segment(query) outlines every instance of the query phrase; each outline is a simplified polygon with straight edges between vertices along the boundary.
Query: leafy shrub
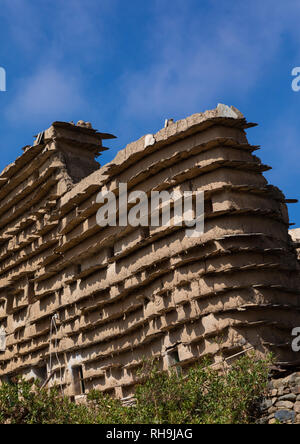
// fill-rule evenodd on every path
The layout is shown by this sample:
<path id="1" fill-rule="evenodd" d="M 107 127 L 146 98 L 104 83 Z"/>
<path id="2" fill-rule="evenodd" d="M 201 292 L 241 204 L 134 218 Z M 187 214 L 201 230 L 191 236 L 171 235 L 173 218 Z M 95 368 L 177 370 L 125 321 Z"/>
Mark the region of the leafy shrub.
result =
<path id="1" fill-rule="evenodd" d="M 136 387 L 136 404 L 131 407 L 123 406 L 120 400 L 115 399 L 96 391 L 89 393 L 87 405 L 77 405 L 61 395 L 57 387 L 50 390 L 40 388 L 38 384 L 27 382 L 21 379 L 11 385 L 5 384 L 0 387 L 0 423 L 31 424 L 162 424 L 227 424 L 250 423 L 255 421 L 255 407 L 261 399 L 267 387 L 270 358 L 263 360 L 257 360 L 253 354 L 237 360 L 227 372 L 218 372 L 205 362 L 200 366 L 193 367 L 184 375 L 175 370 L 168 373 L 159 371 L 157 364 L 153 362 L 145 361 L 140 373 L 143 382 Z"/>
<path id="2" fill-rule="evenodd" d="M 269 365 L 271 361 L 271 356 L 264 360 L 257 360 L 253 354 L 241 358 L 234 363 L 228 372 L 219 373 L 205 361 L 202 366 L 196 366 L 190 369 L 186 375 L 178 375 L 175 370 L 169 374 L 159 372 L 155 364 L 151 366 L 146 363 L 142 372 L 147 375 L 145 382 L 137 387 L 136 393 L 137 405 L 130 410 L 131 422 L 136 423 L 178 424 L 195 423 L 203 424 L 216 423 L 222 424 L 247 423 L 255 421 L 256 407 L 263 395 L 267 386 L 268 381 Z"/>
<path id="3" fill-rule="evenodd" d="M 60 392 L 56 387 L 50 390 L 42 389 L 37 382 L 34 383 L 28 382 L 23 379 L 19 379 L 13 384 L 3 384 L 0 388 L 0 423 L 19 424 L 77 424 L 94 423 L 95 417 L 91 409 L 83 405 L 77 405 L 65 397 L 60 396 Z"/>

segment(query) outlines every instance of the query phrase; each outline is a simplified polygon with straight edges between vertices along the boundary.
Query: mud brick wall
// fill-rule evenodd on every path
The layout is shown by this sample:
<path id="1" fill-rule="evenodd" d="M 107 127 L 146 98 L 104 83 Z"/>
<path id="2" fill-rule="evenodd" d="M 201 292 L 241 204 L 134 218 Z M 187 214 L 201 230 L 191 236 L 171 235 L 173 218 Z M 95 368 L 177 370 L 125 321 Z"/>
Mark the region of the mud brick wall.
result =
<path id="1" fill-rule="evenodd" d="M 253 126 L 235 109 L 220 104 L 216 109 L 170 124 L 154 135 L 147 135 L 120 151 L 112 162 L 100 168 L 94 158 L 103 150 L 102 140 L 112 137 L 87 127 L 57 122 L 38 137 L 34 145 L 26 147 L 22 156 L 0 174 L 0 327 L 6 334 L 6 345 L 0 353 L 0 376 L 2 381 L 16 374 L 44 379 L 52 374 L 49 384 L 61 383 L 67 395 L 77 395 L 95 388 L 126 398 L 132 395 L 143 357 L 158 357 L 163 369 L 176 364 L 186 368 L 208 354 L 216 361 L 253 346 L 260 354 L 271 350 L 275 355 L 279 366 L 295 365 L 296 355 L 291 349 L 291 329 L 300 325 L 299 304 L 299 267 L 296 251 L 288 232 L 289 223 L 285 197 L 278 188 L 269 185 L 262 174 L 269 169 L 254 154 L 259 147 L 248 144 L 245 130 Z M 155 227 L 143 228 L 121 227 L 98 227 L 95 214 L 101 205 L 95 201 L 100 190 L 109 190 L 118 195 L 118 183 L 128 183 L 128 191 L 141 190 L 149 194 L 154 190 L 205 191 L 205 233 L 199 238 L 187 238 L 182 227 Z"/>

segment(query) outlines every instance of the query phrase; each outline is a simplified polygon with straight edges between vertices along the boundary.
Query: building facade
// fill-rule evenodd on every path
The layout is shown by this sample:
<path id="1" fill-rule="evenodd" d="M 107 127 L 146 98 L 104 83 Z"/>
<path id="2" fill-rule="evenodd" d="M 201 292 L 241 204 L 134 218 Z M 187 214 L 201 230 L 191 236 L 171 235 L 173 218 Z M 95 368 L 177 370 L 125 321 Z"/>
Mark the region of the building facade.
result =
<path id="1" fill-rule="evenodd" d="M 291 349 L 292 329 L 300 325 L 300 277 L 296 246 L 289 234 L 289 220 L 285 197 L 279 189 L 267 183 L 262 173 L 270 169 L 253 154 L 260 147 L 249 145 L 245 131 L 252 126 L 236 108 L 219 105 L 216 109 L 197 114 L 177 122 L 169 121 L 158 134 L 145 136 L 120 151 L 112 162 L 100 168 L 95 159 L 104 149 L 102 142 L 113 135 L 98 132 L 82 121 L 77 124 L 56 122 L 47 130 L 37 136 L 33 146 L 26 146 L 22 155 L 0 174 L 0 377 L 3 381 L 19 375 L 61 385 L 66 395 L 79 396 L 93 389 L 98 389 L 122 398 L 130 397 L 138 380 L 138 371 L 144 358 L 157 357 L 162 368 L 180 365 L 183 369 L 209 355 L 216 362 L 252 347 L 261 355 L 272 350 L 280 367 L 297 366 L 298 356 Z M 197 238 L 187 238 L 184 228 L 176 226 L 144 227 L 100 227 L 97 223 L 97 212 L 101 204 L 97 203 L 98 191 L 112 191 L 118 197 L 119 183 L 126 183 L 130 191 L 141 190 L 149 194 L 153 191 L 205 191 L 205 233 Z"/>

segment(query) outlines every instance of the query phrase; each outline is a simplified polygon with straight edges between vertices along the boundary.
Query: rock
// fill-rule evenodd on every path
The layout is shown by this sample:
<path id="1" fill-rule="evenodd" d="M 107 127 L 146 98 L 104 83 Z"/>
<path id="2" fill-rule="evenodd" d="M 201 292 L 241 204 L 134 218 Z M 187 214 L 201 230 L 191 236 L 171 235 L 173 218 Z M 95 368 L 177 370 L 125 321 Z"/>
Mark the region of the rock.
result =
<path id="1" fill-rule="evenodd" d="M 255 424 L 259 425 L 263 425 L 268 424 L 268 422 L 267 418 L 261 418 L 255 422 L 257 423 Z"/>
<path id="2" fill-rule="evenodd" d="M 291 391 L 293 391 L 291 392 L 297 395 L 300 395 L 300 386 L 298 386 L 294 387 Z"/>
<path id="3" fill-rule="evenodd" d="M 79 120 L 76 125 L 76 126 L 86 128 L 92 129 L 92 124 L 90 122 L 86 122 L 82 120 Z"/>
<path id="4" fill-rule="evenodd" d="M 267 410 L 272 407 L 273 404 L 271 400 L 267 399 L 266 399 L 261 403 L 260 407 L 261 411 L 263 411 Z"/>
<path id="5" fill-rule="evenodd" d="M 164 128 L 166 128 L 172 124 L 174 123 L 174 119 L 172 118 L 170 119 L 166 119 L 165 121 Z"/>
<path id="6" fill-rule="evenodd" d="M 276 403 L 276 407 L 278 408 L 287 409 L 293 409 L 294 405 L 294 403 L 289 401 L 280 401 Z"/>
<path id="7" fill-rule="evenodd" d="M 268 424 L 273 425 L 271 424 L 276 424 L 277 422 L 278 421 L 274 418 L 269 420 Z"/>
<path id="8" fill-rule="evenodd" d="M 292 383 L 296 382 L 297 376 L 297 374 L 295 373 L 293 373 L 282 380 L 284 384 L 284 385 L 288 385 Z"/>
<path id="9" fill-rule="evenodd" d="M 273 389 L 271 392 L 271 397 L 276 397 L 278 393 L 278 390 L 277 389 Z"/>
<path id="10" fill-rule="evenodd" d="M 300 413 L 300 402 L 296 402 L 294 405 L 294 409 L 296 413 Z"/>
<path id="11" fill-rule="evenodd" d="M 279 397 L 278 401 L 289 401 L 293 402 L 296 401 L 296 395 L 292 393 L 288 393 L 290 394 L 286 394 L 280 397 Z"/>
<path id="12" fill-rule="evenodd" d="M 285 422 L 291 421 L 294 422 L 296 417 L 295 412 L 286 410 L 281 410 L 275 413 L 275 419 L 282 423 Z"/>
<path id="13" fill-rule="evenodd" d="M 149 134 L 145 136 L 145 139 L 144 144 L 145 148 L 151 145 L 154 145 L 156 141 L 154 136 L 151 134 Z"/>
<path id="14" fill-rule="evenodd" d="M 281 388 L 284 384 L 283 384 L 281 379 L 277 379 L 279 380 L 274 380 L 273 383 L 273 387 L 277 389 Z"/>

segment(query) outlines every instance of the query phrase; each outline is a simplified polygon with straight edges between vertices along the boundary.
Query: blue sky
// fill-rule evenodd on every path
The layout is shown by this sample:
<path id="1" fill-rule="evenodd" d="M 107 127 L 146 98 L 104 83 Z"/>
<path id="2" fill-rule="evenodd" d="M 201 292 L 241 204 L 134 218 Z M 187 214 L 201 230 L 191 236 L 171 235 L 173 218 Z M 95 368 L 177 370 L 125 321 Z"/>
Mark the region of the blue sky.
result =
<path id="1" fill-rule="evenodd" d="M 20 155 L 22 146 L 32 143 L 32 136 L 46 128 L 55 120 L 76 121 L 81 119 L 92 122 L 97 129 L 114 133 L 119 139 L 108 144 L 112 148 L 102 158 L 102 163 L 109 161 L 128 143 L 147 133 L 153 133 L 163 127 L 165 118 L 181 119 L 191 114 L 215 107 L 219 102 L 234 105 L 242 111 L 249 120 L 259 123 L 259 127 L 248 131 L 250 143 L 262 145 L 262 150 L 257 153 L 264 163 L 270 164 L 274 169 L 265 175 L 271 183 L 281 188 L 288 198 L 300 198 L 300 94 L 291 90 L 291 70 L 300 64 L 300 2 L 296 0 L 275 1 L 267 0 L 156 0 L 0 0 L 0 66 L 5 68 L 7 73 L 7 93 L 0 92 L 0 170 Z M 289 205 L 291 221 L 300 227 L 300 205 Z"/>

